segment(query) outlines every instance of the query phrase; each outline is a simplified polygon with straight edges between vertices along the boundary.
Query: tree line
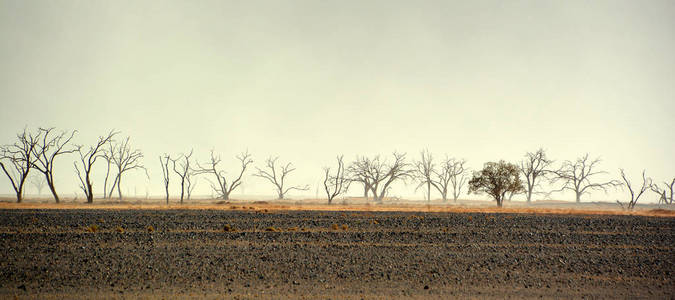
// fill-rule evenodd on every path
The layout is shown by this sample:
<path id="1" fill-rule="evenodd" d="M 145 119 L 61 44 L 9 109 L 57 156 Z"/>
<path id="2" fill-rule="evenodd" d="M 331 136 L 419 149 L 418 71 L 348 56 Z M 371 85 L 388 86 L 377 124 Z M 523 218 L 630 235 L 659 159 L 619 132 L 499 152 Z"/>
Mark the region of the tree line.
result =
<path id="1" fill-rule="evenodd" d="M 642 184 L 634 186 L 625 174 L 624 169 L 619 170 L 621 180 L 598 181 L 599 175 L 608 173 L 597 168 L 601 160 L 585 154 L 573 161 L 567 160 L 556 166 L 554 161 L 548 158 L 545 150 L 541 149 L 526 153 L 521 161 L 514 163 L 502 161 L 485 163 L 482 169 L 473 172 L 466 167 L 466 160 L 447 156 L 437 161 L 431 152 L 423 149 L 417 159 L 408 160 L 405 153 L 393 152 L 391 157 L 375 156 L 357 156 L 353 162 L 345 162 L 343 155 L 337 155 L 335 167 L 323 167 L 323 186 L 329 205 L 336 197 L 346 194 L 351 185 L 360 185 L 364 199 L 382 203 L 396 182 L 413 182 L 417 184 L 416 191 L 423 189 L 426 201 L 431 201 L 432 191 L 437 192 L 445 203 L 451 197 L 455 202 L 468 184 L 468 193 L 486 194 L 494 199 L 499 207 L 516 194 L 524 194 L 528 203 L 532 201 L 533 195 L 549 195 L 556 192 L 573 191 L 577 203 L 581 201 L 582 196 L 592 191 L 606 191 L 611 188 L 624 187 L 628 192 L 630 198 L 625 203 L 617 201 L 623 208 L 632 209 L 647 190 L 659 195 L 659 203 L 673 204 L 673 192 L 675 180 L 658 184 L 642 172 Z M 123 199 L 122 191 L 123 175 L 133 171 L 142 171 L 149 177 L 143 162 L 144 156 L 141 150 L 131 146 L 129 137 L 120 138 L 120 132 L 112 130 L 87 146 L 71 142 L 78 131 L 58 131 L 54 128 L 42 128 L 32 131 L 26 128 L 17 134 L 14 143 L 0 146 L 0 165 L 16 194 L 17 203 L 22 201 L 26 182 L 32 170 L 41 174 L 55 201 L 60 201 L 54 182 L 54 163 L 56 159 L 72 153 L 77 157 L 73 164 L 80 188 L 85 195 L 88 203 L 92 203 L 95 197 L 92 176 L 93 165 L 101 161 L 107 166 L 101 192 L 102 198 L 111 199 L 116 190 L 118 199 Z M 244 176 L 254 162 L 250 153 L 244 152 L 236 156 L 239 163 L 233 176 L 227 176 L 220 156 L 211 151 L 209 160 L 202 162 L 192 159 L 193 150 L 175 155 L 164 154 L 159 156 L 166 202 L 170 199 L 169 186 L 175 179 L 180 187 L 180 203 L 190 199 L 198 176 L 204 177 L 218 198 L 225 200 L 242 184 Z M 253 176 L 264 179 L 273 187 L 278 199 L 284 199 L 289 191 L 304 191 L 309 189 L 309 185 L 291 185 L 288 180 L 292 172 L 296 170 L 290 162 L 282 163 L 278 157 L 268 157 L 262 165 L 254 167 Z M 544 181 L 558 188 L 547 191 L 542 190 Z M 33 182 L 36 187 L 42 188 L 42 183 Z"/>

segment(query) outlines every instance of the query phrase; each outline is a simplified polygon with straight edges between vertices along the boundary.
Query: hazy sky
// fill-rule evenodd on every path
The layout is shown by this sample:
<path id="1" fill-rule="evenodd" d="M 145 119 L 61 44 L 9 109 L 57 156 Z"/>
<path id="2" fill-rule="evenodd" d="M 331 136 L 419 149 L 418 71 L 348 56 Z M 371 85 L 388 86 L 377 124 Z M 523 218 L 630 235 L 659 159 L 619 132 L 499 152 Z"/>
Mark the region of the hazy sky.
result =
<path id="1" fill-rule="evenodd" d="M 556 161 L 573 160 L 586 152 L 604 159 L 600 167 L 616 179 L 622 166 L 636 182 L 643 168 L 659 182 L 675 177 L 675 1 L 202 1 L 0 1 L 0 144 L 11 143 L 22 127 L 52 126 L 79 131 L 75 142 L 89 144 L 110 129 L 122 130 L 145 154 L 150 180 L 140 173 L 130 176 L 124 189 L 157 195 L 163 194 L 158 154 L 194 150 L 197 159 L 204 161 L 212 148 L 235 168 L 234 154 L 249 149 L 259 167 L 270 154 L 298 167 L 290 182 L 313 186 L 304 196 L 314 196 L 324 165 L 332 164 L 336 154 L 343 153 L 349 161 L 357 155 L 388 155 L 396 149 L 415 159 L 424 147 L 437 154 L 465 158 L 474 170 L 485 162 L 502 159 L 517 162 L 527 152 L 543 146 Z M 62 156 L 57 167 L 57 189 L 68 198 L 78 189 L 72 163 L 76 156 Z M 245 193 L 273 195 L 271 185 L 247 175 Z M 414 184 L 398 184 L 391 194 L 408 197 L 423 197 L 414 191 Z M 599 192 L 584 200 L 612 200 L 625 196 L 623 192 L 606 195 Z M 0 178 L 0 195 L 13 193 L 5 176 Z M 206 181 L 201 180 L 196 193 L 209 194 Z M 573 195 L 558 195 L 554 198 L 573 199 Z"/>

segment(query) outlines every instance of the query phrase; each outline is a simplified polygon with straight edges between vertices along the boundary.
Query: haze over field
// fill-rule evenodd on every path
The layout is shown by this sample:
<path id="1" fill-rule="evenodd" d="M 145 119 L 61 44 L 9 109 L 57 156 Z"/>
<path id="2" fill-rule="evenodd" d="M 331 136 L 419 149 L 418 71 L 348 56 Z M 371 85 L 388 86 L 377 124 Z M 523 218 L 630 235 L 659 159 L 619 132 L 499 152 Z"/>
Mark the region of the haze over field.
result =
<path id="1" fill-rule="evenodd" d="M 206 162 L 211 149 L 222 156 L 230 174 L 237 172 L 236 154 L 248 149 L 259 167 L 269 155 L 298 167 L 289 182 L 310 185 L 309 191 L 291 194 L 292 198 L 314 197 L 323 175 L 321 167 L 334 164 L 335 156 L 342 153 L 349 162 L 357 155 L 389 155 L 395 150 L 408 153 L 408 159 L 418 159 L 420 149 L 429 149 L 438 158 L 447 155 L 467 159 L 469 168 L 477 170 L 486 162 L 502 159 L 517 163 L 525 153 L 543 147 L 557 164 L 586 154 L 604 159 L 598 167 L 608 172 L 606 179 L 619 179 L 619 167 L 637 182 L 643 168 L 658 183 L 675 177 L 675 1 L 662 1 L 404 1 L 0 1 L 0 144 L 12 143 L 23 126 L 78 130 L 74 143 L 89 145 L 113 128 L 130 137 L 134 148 L 142 149 L 150 180 L 143 172 L 129 173 L 124 190 L 129 194 L 162 196 L 163 187 L 158 155 L 195 151 L 194 158 Z M 72 155 L 58 158 L 55 172 L 57 188 L 65 199 L 79 191 Z M 239 194 L 274 195 L 270 184 L 248 173 Z M 423 193 L 403 183 L 395 185 L 389 195 L 421 199 Z M 600 191 L 584 197 L 583 201 L 625 199 L 624 190 L 605 194 Z M 104 163 L 95 168 L 95 190 L 100 193 Z M 13 193 L 4 173 L 0 180 L 0 195 Z M 208 183 L 200 178 L 195 194 L 210 195 Z M 574 201 L 574 194 L 553 194 L 553 198 Z M 656 194 L 649 192 L 641 202 L 655 202 Z M 356 186 L 349 195 L 363 195 Z M 462 198 L 488 198 L 464 194 Z M 27 194 L 36 193 L 29 185 Z"/>

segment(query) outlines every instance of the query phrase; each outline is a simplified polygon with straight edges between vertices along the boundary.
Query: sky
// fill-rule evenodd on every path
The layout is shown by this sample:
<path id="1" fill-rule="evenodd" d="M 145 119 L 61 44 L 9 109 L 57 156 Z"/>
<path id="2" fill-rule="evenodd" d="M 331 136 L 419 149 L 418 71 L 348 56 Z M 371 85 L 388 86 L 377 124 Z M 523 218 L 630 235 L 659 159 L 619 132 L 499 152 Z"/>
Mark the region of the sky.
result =
<path id="1" fill-rule="evenodd" d="M 122 190 L 128 194 L 161 196 L 163 192 L 159 154 L 168 153 L 174 155 L 194 149 L 197 160 L 206 161 L 210 150 L 222 155 L 228 174 L 237 173 L 236 153 L 248 150 L 259 168 L 272 155 L 297 167 L 288 181 L 311 186 L 309 191 L 290 194 L 294 198 L 316 197 L 323 166 L 332 165 L 338 153 L 351 162 L 357 155 L 390 156 L 393 151 L 406 152 L 409 159 L 416 159 L 421 149 L 429 149 L 438 159 L 446 155 L 466 159 L 469 167 L 475 171 L 488 161 L 520 161 L 526 152 L 543 147 L 556 164 L 587 154 L 601 158 L 602 179 L 619 179 L 618 168 L 625 168 L 628 176 L 637 182 L 643 169 L 658 183 L 675 178 L 675 1 L 193 1 L 0 1 L 0 144 L 10 144 L 22 128 L 55 127 L 62 130 L 78 130 L 74 143 L 88 145 L 113 128 L 122 132 L 120 137 L 130 136 L 132 144 L 143 151 L 149 179 L 142 172 L 130 173 Z M 55 174 L 57 191 L 69 198 L 78 190 L 72 155 L 59 157 Z M 274 196 L 271 185 L 247 173 L 241 194 Z M 396 184 L 390 195 L 416 199 L 424 197 L 413 182 Z M 626 199 L 626 190 L 586 195 L 583 201 Z M 202 177 L 194 194 L 210 195 L 209 185 Z M 0 176 L 0 194 L 13 194 L 8 179 Z M 554 194 L 554 199 L 573 200 L 572 194 Z M 94 170 L 97 179 L 105 172 L 102 164 Z M 645 200 L 656 201 L 656 195 L 650 192 Z M 360 196 L 359 187 L 349 193 Z"/>

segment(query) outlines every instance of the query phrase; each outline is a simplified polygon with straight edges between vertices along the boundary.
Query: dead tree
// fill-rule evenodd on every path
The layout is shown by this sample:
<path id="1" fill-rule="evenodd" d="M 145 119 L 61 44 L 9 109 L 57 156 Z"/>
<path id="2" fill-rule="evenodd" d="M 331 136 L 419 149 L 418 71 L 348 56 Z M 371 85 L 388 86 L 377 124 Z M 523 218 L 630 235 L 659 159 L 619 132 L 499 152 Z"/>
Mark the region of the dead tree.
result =
<path id="1" fill-rule="evenodd" d="M 393 152 L 394 159 L 390 164 L 385 160 L 380 160 L 379 155 L 372 159 L 364 158 L 366 157 L 359 158 L 351 165 L 352 173 L 357 175 L 352 178 L 363 181 L 364 186 L 368 186 L 376 202 L 382 202 L 394 182 L 401 180 L 405 180 L 413 176 L 414 171 L 405 160 L 405 154 Z"/>
<path id="2" fill-rule="evenodd" d="M 420 154 L 421 157 L 420 160 L 414 163 L 415 168 L 413 173 L 413 177 L 419 181 L 419 185 L 416 188 L 416 190 L 422 187 L 426 187 L 426 200 L 428 201 L 432 200 L 430 195 L 432 185 L 435 189 L 440 190 L 436 183 L 434 176 L 437 172 L 433 160 L 433 155 L 427 150 L 423 150 Z"/>
<path id="3" fill-rule="evenodd" d="M 461 159 L 457 159 L 451 158 L 449 159 L 446 157 L 442 164 L 439 179 L 443 180 L 445 186 L 444 190 L 445 190 L 447 194 L 447 178 L 449 178 L 451 184 L 453 189 L 453 200 L 455 203 L 461 194 L 462 189 L 467 182 L 468 178 L 466 174 L 468 170 L 464 166 L 467 160 Z M 447 197 L 444 197 L 444 201 L 446 201 Z"/>
<path id="4" fill-rule="evenodd" d="M 83 151 L 83 145 L 76 145 L 76 150 L 80 157 L 80 161 L 82 170 L 81 171 L 76 160 L 74 164 L 77 175 L 80 182 L 80 187 L 83 191 L 87 199 L 87 203 L 93 203 L 94 194 L 93 191 L 93 185 L 91 179 L 91 173 L 94 163 L 103 155 L 105 145 L 111 142 L 113 138 L 118 132 L 110 131 L 107 136 L 100 136 L 96 144 L 96 145 L 89 147 L 88 151 Z"/>
<path id="5" fill-rule="evenodd" d="M 669 204 L 673 204 L 673 195 L 675 188 L 675 178 L 673 178 L 669 185 L 667 182 L 663 182 L 664 186 L 665 186 L 664 191 L 664 196 L 665 200 L 667 200 Z"/>
<path id="6" fill-rule="evenodd" d="M 131 149 L 129 142 L 131 137 L 127 137 L 124 141 L 117 143 L 109 143 L 109 148 L 105 153 L 103 157 L 109 162 L 109 166 L 112 166 L 116 169 L 117 173 L 110 188 L 107 198 L 111 198 L 116 186 L 117 188 L 119 200 L 122 200 L 121 184 L 123 175 L 129 171 L 139 169 L 145 170 L 147 176 L 147 171 L 142 162 L 144 155 L 139 149 Z M 103 185 L 106 186 L 109 172 L 106 173 L 106 181 Z"/>
<path id="7" fill-rule="evenodd" d="M 55 132 L 53 127 L 51 128 L 38 128 L 41 133 L 41 137 L 38 141 L 37 145 L 33 149 L 33 154 L 36 158 L 32 166 L 46 177 L 46 182 L 57 204 L 60 200 L 55 188 L 54 177 L 54 165 L 55 159 L 59 156 L 75 152 L 77 150 L 69 145 L 70 142 L 76 133 L 76 130 L 69 133 L 65 131 L 58 133 Z"/>
<path id="8" fill-rule="evenodd" d="M 623 169 L 620 169 L 621 176 L 623 180 L 625 185 L 628 189 L 631 197 L 629 201 L 626 206 L 622 203 L 617 200 L 617 203 L 623 208 L 629 210 L 633 210 L 636 204 L 645 191 L 649 189 L 652 185 L 652 180 L 645 176 L 645 170 L 643 170 L 642 175 L 643 182 L 641 187 L 639 191 L 634 190 L 630 181 L 627 179 Z"/>
<path id="9" fill-rule="evenodd" d="M 652 184 L 651 190 L 656 193 L 659 194 L 659 204 L 663 203 L 664 204 L 673 204 L 673 194 L 675 187 L 675 177 L 671 182 L 669 185 L 667 182 L 663 182 L 664 188 L 660 188 L 657 184 Z"/>
<path id="10" fill-rule="evenodd" d="M 325 175 L 323 183 L 326 194 L 327 194 L 328 204 L 332 204 L 333 199 L 339 195 L 346 192 L 348 190 L 350 181 L 345 175 L 345 169 L 343 161 L 343 156 L 341 155 L 336 157 L 338 165 L 335 174 L 331 176 L 330 171 L 331 171 L 330 167 L 324 167 L 324 171 Z"/>
<path id="11" fill-rule="evenodd" d="M 169 202 L 169 192 L 170 176 L 169 161 L 171 161 L 171 159 L 169 155 L 168 154 L 164 154 L 164 156 L 159 156 L 159 160 L 162 168 L 163 182 L 165 190 L 166 199 L 166 203 L 168 206 Z"/>
<path id="12" fill-rule="evenodd" d="M 363 184 L 364 200 L 368 201 L 369 190 L 370 192 L 372 185 L 370 177 L 368 175 L 372 164 L 373 166 L 373 162 L 370 158 L 363 156 L 365 157 L 359 157 L 347 168 L 347 172 L 349 175 L 350 184 L 352 182 L 358 182 Z M 374 161 L 375 160 L 379 160 L 379 157 L 375 157 Z"/>
<path id="13" fill-rule="evenodd" d="M 287 176 L 295 169 L 290 162 L 284 165 L 281 165 L 277 171 L 276 163 L 279 157 L 271 158 L 271 157 L 266 160 L 266 164 L 265 169 L 261 169 L 256 166 L 257 172 L 252 176 L 263 178 L 267 180 L 274 185 L 275 188 L 278 195 L 278 200 L 283 200 L 288 192 L 292 190 L 305 191 L 309 189 L 309 185 L 301 186 L 293 186 L 287 187 L 286 182 Z"/>
<path id="14" fill-rule="evenodd" d="M 601 190 L 606 192 L 609 188 L 621 185 L 620 181 L 614 180 L 598 183 L 591 180 L 599 174 L 608 173 L 603 171 L 596 171 L 595 169 L 601 160 L 597 158 L 593 160 L 589 160 L 589 154 L 585 154 L 584 156 L 579 158 L 574 162 L 566 161 L 562 164 L 561 168 L 555 171 L 552 171 L 555 175 L 552 181 L 554 183 L 559 181 L 562 182 L 562 187 L 556 191 L 560 192 L 562 191 L 569 190 L 574 192 L 576 197 L 576 202 L 580 204 L 581 196 L 593 190 Z"/>
<path id="15" fill-rule="evenodd" d="M 531 202 L 532 195 L 539 192 L 534 191 L 540 186 L 539 179 L 546 176 L 550 171 L 548 169 L 553 162 L 552 160 L 548 159 L 544 150 L 540 147 L 535 153 L 529 152 L 525 155 L 525 159 L 520 162 L 520 172 L 524 175 L 526 182 L 525 191 L 527 200 L 527 204 Z"/>
<path id="16" fill-rule="evenodd" d="M 24 185 L 30 171 L 36 161 L 36 157 L 34 151 L 38 144 L 42 131 L 39 131 L 35 136 L 25 128 L 22 133 L 17 134 L 17 141 L 13 144 L 0 146 L 0 166 L 10 182 L 16 194 L 17 203 L 21 203 L 23 199 L 24 189 Z"/>
<path id="17" fill-rule="evenodd" d="M 191 161 L 190 159 L 193 153 L 192 149 L 188 155 L 182 154 L 176 159 L 172 160 L 174 172 L 179 176 L 180 180 L 181 191 L 180 196 L 180 203 L 183 204 L 185 192 L 186 192 L 186 183 L 187 185 L 188 200 L 191 193 L 191 188 L 192 182 L 191 177 L 193 172 L 190 165 Z"/>
<path id="18" fill-rule="evenodd" d="M 46 183 L 45 182 L 43 176 L 40 176 L 36 174 L 36 175 L 32 176 L 34 175 L 29 176 L 28 181 L 31 186 L 38 192 L 38 196 L 41 196 Z"/>
<path id="19" fill-rule="evenodd" d="M 244 152 L 237 156 L 237 158 L 240 162 L 241 168 L 238 176 L 230 182 L 228 182 L 224 171 L 218 169 L 218 165 L 221 161 L 220 156 L 215 156 L 213 151 L 211 151 L 210 161 L 207 163 L 207 167 L 203 167 L 199 164 L 197 164 L 198 168 L 195 174 L 211 174 L 216 178 L 216 182 L 210 181 L 213 191 L 219 195 L 217 196 L 223 200 L 229 200 L 232 192 L 241 185 L 243 175 L 248 167 L 253 161 L 248 151 Z"/>

